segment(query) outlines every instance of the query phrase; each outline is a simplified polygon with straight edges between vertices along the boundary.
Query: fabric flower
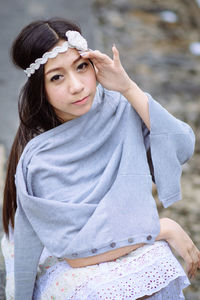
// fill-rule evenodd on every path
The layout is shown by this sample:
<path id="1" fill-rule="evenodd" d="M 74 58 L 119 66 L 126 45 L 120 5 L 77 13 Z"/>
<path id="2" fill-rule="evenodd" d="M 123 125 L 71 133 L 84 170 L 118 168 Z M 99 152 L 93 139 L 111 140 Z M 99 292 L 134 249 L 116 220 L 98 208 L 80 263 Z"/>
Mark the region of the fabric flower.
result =
<path id="1" fill-rule="evenodd" d="M 68 39 L 69 46 L 73 48 L 76 48 L 77 50 L 86 51 L 88 48 L 87 42 L 81 35 L 78 31 L 70 31 L 70 30 L 66 32 L 66 35 Z"/>

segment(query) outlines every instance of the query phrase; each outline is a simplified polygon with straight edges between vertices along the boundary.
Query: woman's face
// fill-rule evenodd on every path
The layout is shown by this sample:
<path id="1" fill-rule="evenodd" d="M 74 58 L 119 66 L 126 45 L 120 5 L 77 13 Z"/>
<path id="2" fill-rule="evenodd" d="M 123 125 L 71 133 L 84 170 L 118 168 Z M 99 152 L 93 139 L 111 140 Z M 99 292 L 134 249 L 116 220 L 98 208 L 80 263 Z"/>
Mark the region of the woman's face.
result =
<path id="1" fill-rule="evenodd" d="M 44 77 L 45 89 L 48 101 L 54 108 L 56 115 L 60 118 L 65 122 L 71 120 L 80 116 L 88 112 L 91 108 L 96 91 L 96 75 L 93 67 L 89 60 L 81 57 L 77 50 L 73 48 L 69 48 L 66 52 L 58 54 L 55 58 L 49 58 L 47 62 L 44 67 Z M 56 45 L 62 45 L 63 41 L 61 41 Z"/>

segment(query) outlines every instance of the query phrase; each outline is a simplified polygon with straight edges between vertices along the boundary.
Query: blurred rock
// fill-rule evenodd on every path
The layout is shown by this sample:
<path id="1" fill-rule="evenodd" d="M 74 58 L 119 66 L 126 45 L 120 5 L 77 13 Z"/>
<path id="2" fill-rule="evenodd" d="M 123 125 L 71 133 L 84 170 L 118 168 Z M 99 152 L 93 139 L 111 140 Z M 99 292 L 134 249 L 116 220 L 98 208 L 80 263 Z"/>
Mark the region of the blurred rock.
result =
<path id="1" fill-rule="evenodd" d="M 200 8 L 200 0 L 196 0 L 197 3 Z"/>
<path id="2" fill-rule="evenodd" d="M 185 294 L 185 299 L 188 300 L 199 300 L 199 294 L 198 293 L 190 292 L 190 291 Z"/>
<path id="3" fill-rule="evenodd" d="M 194 42 L 190 44 L 189 47 L 191 53 L 195 55 L 200 56 L 200 42 Z"/>
<path id="4" fill-rule="evenodd" d="M 107 21 L 109 21 L 111 25 L 115 27 L 120 29 L 124 27 L 125 25 L 124 21 L 121 16 L 119 12 L 115 11 L 112 11 L 108 13 L 107 16 Z"/>
<path id="5" fill-rule="evenodd" d="M 163 21 L 170 23 L 176 23 L 178 21 L 178 17 L 174 12 L 167 10 L 169 11 L 164 11 L 160 13 L 160 16 Z"/>
<path id="6" fill-rule="evenodd" d="M 4 287 L 5 285 L 5 270 L 1 270 L 0 268 L 0 299 L 2 300 L 6 300 L 5 295 Z"/>

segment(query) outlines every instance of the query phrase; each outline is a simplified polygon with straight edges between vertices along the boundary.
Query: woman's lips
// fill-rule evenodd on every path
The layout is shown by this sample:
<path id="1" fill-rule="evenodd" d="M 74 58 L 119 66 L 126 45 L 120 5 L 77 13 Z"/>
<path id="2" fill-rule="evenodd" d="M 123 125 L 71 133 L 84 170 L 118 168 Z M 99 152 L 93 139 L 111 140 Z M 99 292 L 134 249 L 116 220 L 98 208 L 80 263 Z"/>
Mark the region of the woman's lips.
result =
<path id="1" fill-rule="evenodd" d="M 88 96 L 84 98 L 73 103 L 73 104 L 77 105 L 81 105 L 87 102 L 89 96 Z"/>

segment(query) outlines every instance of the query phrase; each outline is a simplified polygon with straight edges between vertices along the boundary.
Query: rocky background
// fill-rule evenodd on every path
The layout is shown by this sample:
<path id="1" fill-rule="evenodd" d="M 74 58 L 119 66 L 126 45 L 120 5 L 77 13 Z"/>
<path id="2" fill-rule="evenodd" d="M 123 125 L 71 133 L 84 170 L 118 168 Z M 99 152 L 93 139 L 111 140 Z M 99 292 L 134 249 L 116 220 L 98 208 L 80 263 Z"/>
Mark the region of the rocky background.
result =
<path id="1" fill-rule="evenodd" d="M 64 0 L 55 1 L 47 0 L 40 2 L 19 0 L 17 9 L 11 12 L 18 27 L 16 32 L 32 18 L 45 17 L 49 14 L 53 14 L 52 9 L 54 9 L 54 15 L 70 17 L 73 10 L 73 19 L 77 13 L 82 16 L 80 23 L 89 32 L 89 36 L 85 35 L 96 48 L 110 55 L 113 42 L 119 50 L 122 63 L 129 74 L 142 89 L 150 93 L 174 115 L 190 124 L 194 130 L 197 139 L 194 157 L 183 167 L 182 186 L 183 200 L 164 210 L 158 201 L 158 208 L 161 217 L 167 216 L 179 222 L 189 234 L 200 249 L 200 119 L 200 4 L 200 0 L 170 0 L 166 1 L 158 0 L 99 0 L 77 1 L 73 2 Z M 185 290 L 186 300 L 200 300 L 200 270 L 190 287 Z M 4 164 L 2 157 L 7 157 L 8 146 L 4 147 L 4 139 L 0 136 L 0 158 L 0 174 Z M 5 300 L 2 289 L 5 278 L 2 258 L 0 250 L 0 299 Z M 30 8 L 23 16 L 25 24 L 15 18 L 23 14 L 26 7 Z M 72 7 L 66 16 L 67 9 L 76 2 L 77 7 Z M 17 81 L 19 72 L 12 71 Z M 13 92 L 12 98 L 13 104 L 16 99 Z M 3 184 L 0 179 L 0 193 Z M 7 7 L 2 3 L 2 11 Z M 5 26 L 3 33 L 9 29 Z M 87 12 L 84 5 L 87 1 Z M 5 81 L 3 76 L 0 84 Z M 79 11 L 79 1 L 82 5 Z M 0 237 L 3 235 L 1 228 Z M 155 197 L 157 191 L 154 189 Z M 4 178 L 1 173 L 0 178 Z"/>
<path id="2" fill-rule="evenodd" d="M 177 117 L 190 124 L 195 132 L 197 139 L 194 157 L 184 166 L 182 180 L 182 192 L 183 200 L 173 205 L 172 207 L 165 209 L 158 203 L 159 212 L 161 217 L 167 216 L 179 222 L 192 238 L 196 244 L 200 249 L 200 42 L 200 2 L 191 0 L 170 0 L 166 1 L 156 0 L 94 0 L 94 11 L 99 24 L 99 30 L 95 41 L 95 45 L 107 54 L 111 55 L 111 47 L 114 42 L 119 50 L 122 63 L 129 74 L 142 89 L 150 93 L 173 114 Z M 200 271 L 199 271 L 191 286 L 185 290 L 186 299 L 193 300 L 200 299 Z"/>

